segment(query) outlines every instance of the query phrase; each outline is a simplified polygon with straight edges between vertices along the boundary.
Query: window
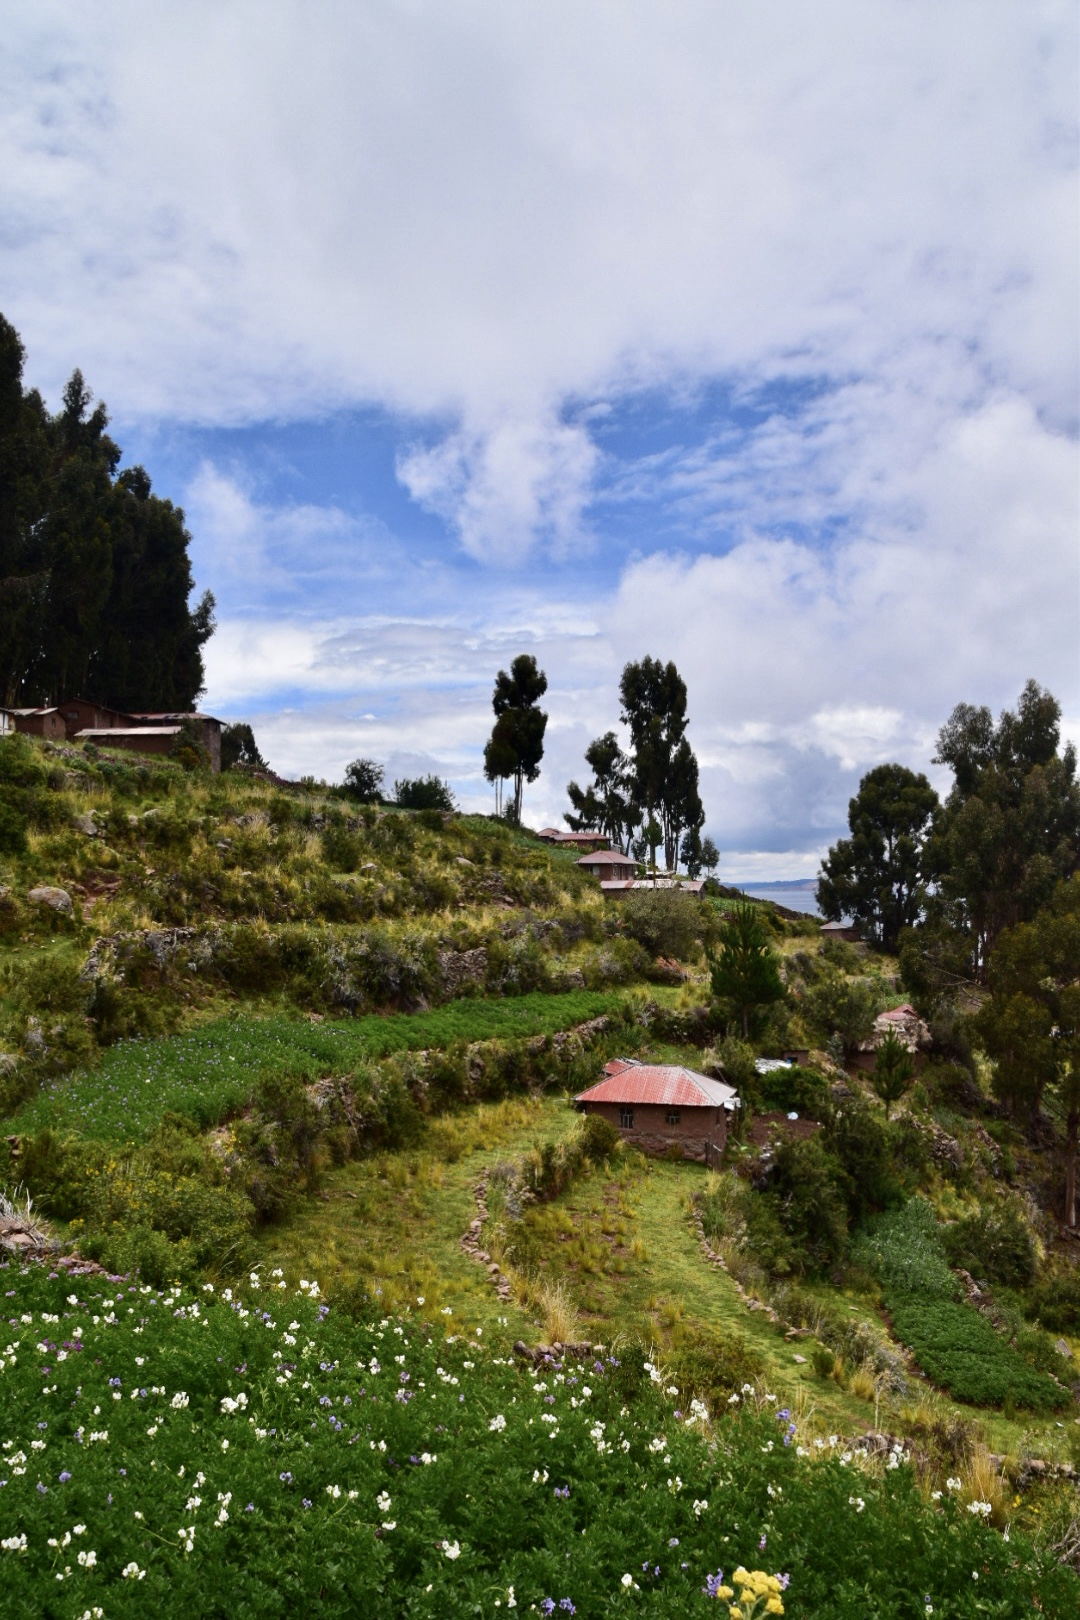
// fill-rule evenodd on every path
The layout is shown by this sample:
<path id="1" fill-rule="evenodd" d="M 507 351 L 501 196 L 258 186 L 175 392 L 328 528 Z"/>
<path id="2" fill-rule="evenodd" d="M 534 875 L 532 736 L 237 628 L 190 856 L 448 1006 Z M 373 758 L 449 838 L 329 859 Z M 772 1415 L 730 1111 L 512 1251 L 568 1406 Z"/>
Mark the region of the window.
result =
<path id="1" fill-rule="evenodd" d="M 680 1111 L 677 1109 L 669 1109 L 666 1113 L 666 1124 L 669 1126 L 678 1126 L 680 1122 Z"/>
<path id="2" fill-rule="evenodd" d="M 632 1107 L 628 1106 L 622 1106 L 620 1116 L 620 1125 L 622 1129 L 633 1129 L 634 1125 L 634 1112 Z"/>

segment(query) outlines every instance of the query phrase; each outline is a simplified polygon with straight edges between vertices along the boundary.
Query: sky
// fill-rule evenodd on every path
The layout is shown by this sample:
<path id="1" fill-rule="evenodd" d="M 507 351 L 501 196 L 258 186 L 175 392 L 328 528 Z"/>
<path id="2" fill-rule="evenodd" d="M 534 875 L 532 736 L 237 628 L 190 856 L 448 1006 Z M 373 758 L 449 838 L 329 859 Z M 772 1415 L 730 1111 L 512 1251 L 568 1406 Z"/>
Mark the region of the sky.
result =
<path id="1" fill-rule="evenodd" d="M 481 768 L 495 671 L 532 652 L 549 677 L 546 759 L 524 802 L 527 823 L 559 825 L 589 739 L 618 724 L 618 676 L 629 658 L 673 658 L 684 677 L 708 823 L 727 881 L 807 877 L 845 826 L 847 803 L 866 769 L 895 758 L 949 785 L 932 760 L 936 731 L 959 700 L 1008 707 L 1031 675 L 1062 701 L 1067 735 L 1079 736 L 1077 17 L 1067 0 L 754 0 L 320 0 L 7 1 L 0 73 L 0 308 L 23 335 L 29 381 L 54 405 L 74 365 L 108 406 L 116 439 L 187 514 L 197 588 L 214 590 L 219 627 L 207 650 L 206 711 L 249 722 L 275 769 L 334 779 L 358 755 L 382 761 L 388 780 L 436 771 L 466 809 L 494 808 Z"/>

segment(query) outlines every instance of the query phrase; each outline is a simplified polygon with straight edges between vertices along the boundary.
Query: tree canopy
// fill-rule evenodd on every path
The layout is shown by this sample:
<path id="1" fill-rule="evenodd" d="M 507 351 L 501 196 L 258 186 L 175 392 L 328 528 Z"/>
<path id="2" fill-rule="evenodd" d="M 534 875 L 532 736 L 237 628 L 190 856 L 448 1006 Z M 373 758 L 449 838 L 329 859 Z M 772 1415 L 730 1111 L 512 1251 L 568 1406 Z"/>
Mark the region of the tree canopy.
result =
<path id="1" fill-rule="evenodd" d="M 866 935 L 889 951 L 896 951 L 901 931 L 919 921 L 926 903 L 926 846 L 938 797 L 925 776 L 898 764 L 883 764 L 865 774 L 847 812 L 851 837 L 834 845 L 823 862 L 817 888 L 818 906 L 827 920 L 838 921 L 849 915 Z"/>
<path id="2" fill-rule="evenodd" d="M 50 415 L 38 391 L 23 389 L 24 349 L 15 329 L 0 315 L 0 700 L 10 706 L 33 706 L 79 695 L 122 710 L 190 709 L 204 687 L 203 647 L 214 630 L 213 597 L 206 591 L 194 607 L 188 605 L 193 586 L 183 510 L 152 494 L 149 476 L 141 466 L 118 471 L 122 451 L 106 432 L 109 416 L 76 369 L 65 389 L 60 412 Z"/>
<path id="3" fill-rule="evenodd" d="M 708 957 L 713 995 L 720 1001 L 727 1003 L 739 1019 L 744 1039 L 748 1038 L 752 1017 L 758 1009 L 782 1000 L 785 993 L 779 970 L 779 962 L 757 908 L 749 904 L 737 904 L 727 912 L 720 927 L 717 953 Z"/>
<path id="4" fill-rule="evenodd" d="M 515 823 L 520 823 L 524 783 L 533 782 L 539 777 L 548 715 L 537 707 L 547 688 L 547 678 L 532 655 L 520 654 L 513 660 L 509 673 L 500 669 L 496 677 L 492 701 L 496 721 L 484 753 L 485 777 L 499 787 L 502 781 L 513 780 L 513 798 L 506 812 Z"/>

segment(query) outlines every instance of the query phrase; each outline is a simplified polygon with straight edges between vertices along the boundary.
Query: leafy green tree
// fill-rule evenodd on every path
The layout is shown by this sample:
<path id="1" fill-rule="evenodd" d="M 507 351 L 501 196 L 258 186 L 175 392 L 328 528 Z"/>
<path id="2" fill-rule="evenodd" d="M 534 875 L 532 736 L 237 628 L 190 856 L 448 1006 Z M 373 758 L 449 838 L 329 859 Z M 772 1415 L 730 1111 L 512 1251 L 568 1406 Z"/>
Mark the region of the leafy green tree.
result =
<path id="1" fill-rule="evenodd" d="M 608 731 L 589 745 L 585 752 L 586 761 L 593 771 L 593 781 L 583 791 L 574 780 L 566 788 L 574 811 L 564 817 L 571 828 L 578 831 L 598 830 L 606 834 L 617 848 L 628 854 L 641 817 L 640 807 L 635 802 L 632 764 L 622 750 L 615 731 Z"/>
<path id="2" fill-rule="evenodd" d="M 716 999 L 727 1003 L 739 1017 L 744 1040 L 749 1037 L 752 1015 L 760 1008 L 783 1000 L 785 993 L 779 970 L 779 962 L 757 908 L 748 904 L 737 904 L 728 911 L 719 929 L 717 953 L 709 956 L 712 992 Z"/>
<path id="3" fill-rule="evenodd" d="M 1014 711 L 1004 711 L 995 727 L 989 709 L 959 704 L 939 734 L 936 761 L 951 766 L 955 784 L 935 823 L 927 860 L 936 886 L 924 947 L 924 957 L 936 951 L 946 974 L 956 974 L 962 963 L 968 979 L 986 982 L 996 941 L 1004 930 L 1031 919 L 1049 901 L 1056 884 L 1080 868 L 1080 802 L 1076 750 L 1071 744 L 1060 751 L 1060 705 L 1053 696 L 1029 679 Z M 933 959 L 922 964 L 932 982 Z"/>
<path id="4" fill-rule="evenodd" d="M 862 778 L 857 796 L 849 802 L 848 818 L 851 837 L 834 845 L 823 863 L 817 887 L 818 906 L 827 920 L 838 921 L 848 915 L 885 950 L 896 951 L 902 929 L 918 922 L 926 904 L 926 843 L 938 798 L 925 776 L 898 764 L 886 764 L 873 769 Z"/>
<path id="5" fill-rule="evenodd" d="M 702 848 L 699 828 L 695 826 L 690 828 L 683 836 L 682 844 L 680 848 L 680 857 L 690 878 L 695 880 L 699 875 L 703 867 Z"/>
<path id="6" fill-rule="evenodd" d="M 701 842 L 700 853 L 701 866 L 710 876 L 714 874 L 720 862 L 720 853 L 711 837 L 707 837 Z"/>
<path id="7" fill-rule="evenodd" d="M 485 775 L 489 781 L 513 780 L 513 797 L 507 815 L 516 824 L 520 824 L 524 783 L 533 782 L 539 777 L 548 715 L 537 707 L 547 688 L 547 678 L 532 655 L 520 654 L 513 660 L 509 673 L 501 670 L 497 673 L 492 701 L 496 722 L 484 753 Z"/>
<path id="8" fill-rule="evenodd" d="M 221 769 L 225 771 L 238 767 L 267 770 L 267 763 L 259 751 L 252 728 L 247 722 L 229 723 L 222 728 L 221 741 Z"/>
<path id="9" fill-rule="evenodd" d="M 380 799 L 385 772 L 383 767 L 373 760 L 366 758 L 360 758 L 351 762 L 346 766 L 344 774 L 344 786 L 350 795 L 363 803 L 377 803 Z"/>
<path id="10" fill-rule="evenodd" d="M 868 1039 L 872 1032 L 875 1018 L 879 1009 L 879 998 L 867 980 L 851 979 L 840 973 L 832 973 L 810 988 L 805 999 L 806 1011 L 811 1020 L 826 1037 L 837 1037 L 845 1061 L 850 1061 L 860 1044 Z"/>
<path id="11" fill-rule="evenodd" d="M 877 1048 L 874 1068 L 871 1074 L 871 1084 L 885 1107 L 885 1117 L 888 1122 L 892 1106 L 903 1097 L 912 1085 L 915 1075 L 915 1064 L 912 1054 L 894 1030 L 888 1030 Z"/>
<path id="12" fill-rule="evenodd" d="M 687 725 L 687 689 L 674 663 L 648 658 L 625 665 L 620 682 L 621 718 L 630 730 L 634 801 L 641 806 L 644 820 L 657 820 L 661 826 L 666 868 L 674 870 L 683 832 L 701 826 L 704 816 L 699 794 L 698 763 L 685 736 Z"/>
<path id="13" fill-rule="evenodd" d="M 456 804 L 449 785 L 436 775 L 431 774 L 422 778 L 400 780 L 394 783 L 394 798 L 401 808 L 412 810 L 454 811 Z"/>
<path id="14" fill-rule="evenodd" d="M 1080 1131 L 1080 873 L 1058 886 L 1049 903 L 1030 920 L 1000 933 L 989 969 L 990 996 L 973 1021 L 977 1033 L 995 1063 L 994 1090 L 1014 1112 L 1025 1116 L 1039 1112 L 1046 1098 L 1064 1129 L 1066 1156 L 1065 1223 L 1076 1225 L 1078 1154 Z"/>

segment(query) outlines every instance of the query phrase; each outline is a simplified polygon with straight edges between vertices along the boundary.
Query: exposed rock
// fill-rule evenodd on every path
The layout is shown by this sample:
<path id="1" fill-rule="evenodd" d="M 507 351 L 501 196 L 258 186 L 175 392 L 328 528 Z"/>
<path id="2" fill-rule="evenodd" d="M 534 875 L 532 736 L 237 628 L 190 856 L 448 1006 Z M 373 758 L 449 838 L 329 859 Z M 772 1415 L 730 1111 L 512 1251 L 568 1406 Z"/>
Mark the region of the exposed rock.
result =
<path id="1" fill-rule="evenodd" d="M 73 908 L 72 896 L 65 890 L 55 886 L 43 885 L 29 891 L 28 898 L 33 903 L 43 905 L 59 913 L 70 914 Z"/>
<path id="2" fill-rule="evenodd" d="M 799 1354 L 794 1354 L 793 1359 L 796 1364 L 807 1364 L 807 1358 Z"/>
<path id="3" fill-rule="evenodd" d="M 437 955 L 445 993 L 453 999 L 465 986 L 482 984 L 487 973 L 488 957 L 486 948 L 481 946 L 468 951 L 442 951 Z"/>
<path id="4" fill-rule="evenodd" d="M 87 811 L 73 815 L 72 823 L 76 828 L 87 836 L 92 837 L 100 836 L 93 812 Z"/>
<path id="5" fill-rule="evenodd" d="M 1072 1354 L 1071 1348 L 1063 1338 L 1059 1338 L 1055 1343 L 1055 1350 L 1064 1357 L 1071 1358 Z"/>
<path id="6" fill-rule="evenodd" d="M 23 1043 L 26 1050 L 30 1055 L 36 1057 L 43 1056 L 48 1050 L 43 1031 L 39 1021 L 35 1018 L 30 1018 L 28 1024 Z"/>

